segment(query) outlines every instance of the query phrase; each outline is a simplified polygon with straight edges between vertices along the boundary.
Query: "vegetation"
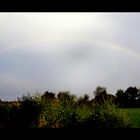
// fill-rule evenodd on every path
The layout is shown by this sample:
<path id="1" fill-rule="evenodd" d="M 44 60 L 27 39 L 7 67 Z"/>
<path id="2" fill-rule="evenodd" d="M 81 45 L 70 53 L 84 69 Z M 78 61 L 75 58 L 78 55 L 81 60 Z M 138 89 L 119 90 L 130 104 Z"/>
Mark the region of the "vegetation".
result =
<path id="1" fill-rule="evenodd" d="M 121 89 L 118 90 L 116 94 L 117 101 L 120 105 L 120 107 L 127 108 L 139 108 L 140 106 L 140 89 L 138 89 L 135 87 L 129 87 L 129 88 L 125 90 L 127 91 L 124 91 Z"/>
<path id="2" fill-rule="evenodd" d="M 94 98 L 90 100 L 88 94 L 83 95 L 85 96 L 79 97 L 71 94 L 67 91 L 60 91 L 57 95 L 51 92 L 46 91 L 43 95 L 39 94 L 32 97 L 29 93 L 27 96 L 24 95 L 16 101 L 10 102 L 0 101 L 0 127 L 11 127 L 34 128 L 124 128 L 133 127 L 134 123 L 131 119 L 130 113 L 126 110 L 119 108 L 122 106 L 128 105 L 128 101 L 125 99 L 131 100 L 132 105 L 137 105 L 133 102 L 137 99 L 135 99 L 137 93 L 135 89 L 135 94 L 133 97 L 132 94 L 133 88 L 124 92 L 120 90 L 117 92 L 116 96 L 108 94 L 105 87 L 97 87 L 94 93 Z M 126 97 L 127 94 L 127 99 Z"/>
<path id="3" fill-rule="evenodd" d="M 126 112 L 127 112 L 131 121 L 132 124 L 133 122 L 133 127 L 136 128 L 140 128 L 140 108 L 124 108 L 126 109 L 122 109 Z"/>
<path id="4" fill-rule="evenodd" d="M 103 102 L 105 103 L 97 107 L 96 112 L 95 119 L 96 117 L 96 122 L 97 122 L 99 127 L 102 128 L 102 127 L 105 128 L 125 128 L 132 127 L 132 124 L 128 116 L 128 114 L 121 109 L 119 109 L 116 105 L 109 102 L 109 101 L 105 101 L 107 102 Z"/>

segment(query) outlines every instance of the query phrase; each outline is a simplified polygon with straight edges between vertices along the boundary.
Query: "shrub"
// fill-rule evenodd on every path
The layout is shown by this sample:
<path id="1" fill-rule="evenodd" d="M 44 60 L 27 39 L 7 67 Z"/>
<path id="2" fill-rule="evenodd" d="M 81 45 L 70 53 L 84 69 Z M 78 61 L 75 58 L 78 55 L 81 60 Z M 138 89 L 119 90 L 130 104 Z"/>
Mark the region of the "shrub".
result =
<path id="1" fill-rule="evenodd" d="M 22 98 L 19 98 L 19 102 L 21 103 L 20 107 L 20 111 L 18 115 L 19 118 L 20 116 L 19 120 L 19 124 L 20 123 L 19 125 L 22 127 L 30 128 L 31 127 L 38 127 L 39 123 L 40 115 L 42 111 L 42 105 L 40 100 L 39 97 L 33 97 L 28 94 L 26 97 L 24 94 Z"/>
<path id="2" fill-rule="evenodd" d="M 111 102 L 113 101 L 109 100 L 107 101 L 105 101 L 102 105 L 98 105 L 97 103 L 95 110 L 95 115 L 96 125 L 97 123 L 96 127 L 100 128 L 104 127 L 102 128 L 125 128 L 133 126 L 131 124 L 127 113 L 121 109 L 118 108 L 118 106 Z"/>
<path id="3" fill-rule="evenodd" d="M 9 123 L 9 119 L 10 111 L 11 111 L 10 107 L 8 103 L 0 103 L 0 124 L 3 126 L 7 126 Z"/>
<path id="4" fill-rule="evenodd" d="M 72 100 L 67 100 L 67 98 L 63 98 L 63 100 L 59 101 L 60 100 L 56 100 L 57 104 L 57 105 L 53 102 L 55 101 L 50 100 L 47 102 L 46 103 L 44 113 L 45 118 L 46 122 L 46 126 L 44 127 L 51 128 L 66 128 L 71 127 L 76 120 L 75 115 L 76 110 L 76 106 Z"/>
<path id="5" fill-rule="evenodd" d="M 78 107 L 76 111 L 76 118 L 77 122 L 75 126 L 73 127 L 84 128 L 95 128 L 95 121 L 94 117 L 95 115 L 95 111 L 93 106 L 91 107 L 87 105 L 83 105 L 82 107 Z"/>
<path id="6" fill-rule="evenodd" d="M 13 103 L 5 102 L 4 103 L 0 102 L 0 127 L 4 126 L 5 127 L 18 127 L 27 128 L 38 127 L 45 128 L 43 127 L 50 128 L 122 128 L 133 127 L 131 123 L 130 122 L 128 115 L 124 110 L 118 108 L 114 101 L 114 97 L 110 96 L 106 96 L 106 98 L 105 99 L 103 95 L 102 97 L 102 102 L 99 102 L 95 99 L 89 100 L 87 95 L 84 96 L 84 98 L 76 98 L 76 96 L 68 94 L 70 93 L 68 92 L 59 92 L 58 96 L 56 97 L 52 96 L 52 94 L 48 93 L 45 94 L 45 96 L 30 96 L 29 93 L 26 97 L 24 94 L 21 98 L 18 98 L 18 102 L 11 102 Z"/>

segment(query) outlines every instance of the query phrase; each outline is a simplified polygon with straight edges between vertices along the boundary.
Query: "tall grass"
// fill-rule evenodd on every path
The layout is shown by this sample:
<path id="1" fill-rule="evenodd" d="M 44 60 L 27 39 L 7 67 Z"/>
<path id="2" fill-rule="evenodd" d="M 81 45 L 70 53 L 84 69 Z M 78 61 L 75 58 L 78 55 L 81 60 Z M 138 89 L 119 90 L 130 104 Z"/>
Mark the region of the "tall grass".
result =
<path id="1" fill-rule="evenodd" d="M 97 125 L 97 127 L 102 128 L 125 128 L 132 127 L 132 125 L 130 119 L 128 115 L 128 113 L 121 109 L 115 104 L 110 100 L 106 100 L 108 101 L 103 101 L 105 102 L 101 105 L 97 104 L 95 111 L 95 118 Z"/>
<path id="2" fill-rule="evenodd" d="M 11 106 L 8 104 L 5 106 L 1 104 L 0 107 L 0 112 L 2 116 L 0 116 L 0 121 L 2 121 L 6 124 L 11 123 L 13 128 L 14 127 L 21 127 L 30 128 L 35 127 L 40 128 L 124 128 L 131 127 L 130 120 L 127 114 L 124 110 L 119 109 L 117 105 L 114 104 L 112 100 L 109 99 L 101 104 L 102 103 L 94 102 L 89 100 L 85 100 L 85 98 L 84 97 L 82 102 L 80 97 L 80 105 L 79 102 L 79 98 L 75 96 L 73 96 L 68 93 L 62 93 L 56 98 L 42 98 L 39 96 L 34 97 L 32 96 L 24 96 L 21 98 L 19 98 L 19 105 L 17 106 Z"/>

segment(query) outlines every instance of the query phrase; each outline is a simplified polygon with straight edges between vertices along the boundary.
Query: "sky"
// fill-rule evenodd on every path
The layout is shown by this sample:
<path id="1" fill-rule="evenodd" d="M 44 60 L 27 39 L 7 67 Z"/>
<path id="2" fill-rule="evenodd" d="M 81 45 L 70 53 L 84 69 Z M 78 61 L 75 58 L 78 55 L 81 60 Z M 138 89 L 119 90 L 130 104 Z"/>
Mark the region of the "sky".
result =
<path id="1" fill-rule="evenodd" d="M 69 91 L 73 94 L 80 96 L 84 95 L 86 93 L 92 96 L 97 86 L 101 86 L 106 87 L 109 94 L 115 94 L 118 89 L 122 89 L 126 90 L 129 86 L 135 86 L 140 89 L 140 13 L 123 12 L 123 13 L 116 12 L 116 13 L 111 12 L 107 13 L 103 12 L 78 12 L 74 13 L 74 12 L 34 12 L 35 13 L 30 12 L 14 13 L 10 12 L 2 13 L 1 11 L 0 16 L 0 99 L 5 100 L 14 100 L 28 93 L 33 94 L 38 93 L 43 93 L 46 91 L 50 91 L 57 94 L 60 91 Z"/>

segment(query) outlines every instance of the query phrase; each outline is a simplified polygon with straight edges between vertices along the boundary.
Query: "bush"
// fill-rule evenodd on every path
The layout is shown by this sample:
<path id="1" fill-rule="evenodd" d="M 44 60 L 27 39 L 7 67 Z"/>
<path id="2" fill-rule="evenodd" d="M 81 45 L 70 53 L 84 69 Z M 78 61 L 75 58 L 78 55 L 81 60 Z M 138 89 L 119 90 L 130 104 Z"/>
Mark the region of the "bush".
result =
<path id="1" fill-rule="evenodd" d="M 105 102 L 101 105 L 99 105 L 97 104 L 95 109 L 95 113 L 96 127 L 101 128 L 123 128 L 132 127 L 132 124 L 131 124 L 127 113 L 121 109 L 118 108 L 118 106 L 111 102 L 113 101 L 109 100 Z"/>
<path id="2" fill-rule="evenodd" d="M 31 128 L 35 127 L 48 128 L 122 128 L 133 127 L 131 123 L 130 122 L 128 115 L 124 110 L 120 109 L 119 109 L 117 105 L 115 105 L 114 98 L 110 97 L 106 99 L 102 98 L 102 102 L 98 102 L 97 100 L 93 100 L 89 101 L 88 96 L 84 96 L 84 98 L 76 98 L 76 96 L 71 95 L 67 92 L 60 92 L 57 98 L 54 98 L 56 97 L 51 98 L 45 95 L 45 97 L 39 96 L 30 96 L 29 94 L 20 98 L 19 98 L 18 102 L 11 102 L 13 103 L 6 102 L 0 103 L 0 127 L 14 127 Z"/>
<path id="3" fill-rule="evenodd" d="M 7 103 L 0 103 L 0 124 L 3 126 L 7 126 L 9 123 L 9 118 L 11 110 L 10 105 Z"/>
<path id="4" fill-rule="evenodd" d="M 19 102 L 21 103 L 20 108 L 19 115 L 18 113 L 19 121 L 19 125 L 22 127 L 30 128 L 33 127 L 38 127 L 39 123 L 40 116 L 42 112 L 42 108 L 41 99 L 40 101 L 39 97 L 33 97 L 28 94 L 28 96 L 25 96 L 25 95 L 21 98 L 19 98 Z"/>
<path id="5" fill-rule="evenodd" d="M 76 115 L 77 125 L 76 123 L 75 127 L 82 128 L 95 128 L 95 121 L 94 117 L 95 115 L 95 111 L 92 105 L 92 108 L 87 105 L 83 105 L 82 107 L 78 107 L 76 111 Z"/>
<path id="6" fill-rule="evenodd" d="M 57 100 L 53 101 L 51 100 L 47 102 L 46 103 L 44 113 L 45 118 L 46 122 L 46 126 L 44 127 L 51 128 L 66 128 L 70 127 L 74 124 L 76 120 L 75 115 L 76 110 L 76 106 L 72 100 L 67 100 L 67 98 L 64 98 L 64 99 L 60 101 L 61 100 Z M 55 103 L 53 102 L 57 102 L 57 106 Z"/>

